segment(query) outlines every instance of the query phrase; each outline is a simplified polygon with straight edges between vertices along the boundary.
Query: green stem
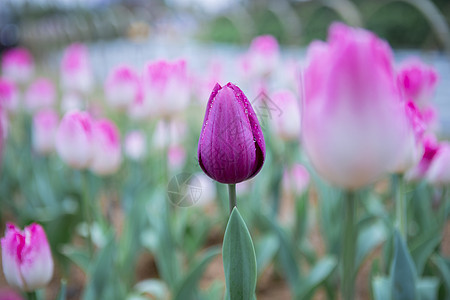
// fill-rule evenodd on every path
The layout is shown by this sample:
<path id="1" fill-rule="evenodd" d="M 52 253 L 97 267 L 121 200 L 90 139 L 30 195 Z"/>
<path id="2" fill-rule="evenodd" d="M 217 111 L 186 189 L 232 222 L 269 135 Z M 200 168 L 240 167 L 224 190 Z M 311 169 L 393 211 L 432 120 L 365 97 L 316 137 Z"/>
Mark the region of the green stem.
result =
<path id="1" fill-rule="evenodd" d="M 28 292 L 26 293 L 27 297 L 28 300 L 37 300 L 37 295 L 35 291 L 31 291 L 33 292 Z"/>
<path id="2" fill-rule="evenodd" d="M 89 187 L 88 178 L 87 179 L 88 173 L 84 172 L 80 175 L 82 175 L 83 185 L 83 197 L 82 195 L 83 201 L 84 211 L 85 217 L 85 221 L 87 225 L 87 240 L 89 253 L 89 257 L 92 258 L 94 253 L 94 250 L 92 238 L 92 231 L 91 233 L 92 225 L 92 217 L 90 209 L 90 201 L 93 201 L 93 199 L 90 199 Z"/>
<path id="3" fill-rule="evenodd" d="M 236 185 L 234 184 L 229 184 L 228 187 L 229 195 L 229 199 L 230 213 L 231 215 L 231 211 L 232 213 L 233 208 L 237 206 L 236 197 Z"/>
<path id="4" fill-rule="evenodd" d="M 393 179 L 395 188 L 396 220 L 400 233 L 405 240 L 407 240 L 407 208 L 405 196 L 403 179 L 401 175 L 396 174 Z"/>
<path id="5" fill-rule="evenodd" d="M 345 200 L 344 198 L 345 213 L 343 237 L 343 243 L 341 256 L 342 262 L 342 284 L 341 289 L 342 295 L 342 299 L 349 300 L 354 300 L 355 266 L 356 242 L 357 235 L 356 224 L 356 196 L 355 192 L 349 191 Z"/>

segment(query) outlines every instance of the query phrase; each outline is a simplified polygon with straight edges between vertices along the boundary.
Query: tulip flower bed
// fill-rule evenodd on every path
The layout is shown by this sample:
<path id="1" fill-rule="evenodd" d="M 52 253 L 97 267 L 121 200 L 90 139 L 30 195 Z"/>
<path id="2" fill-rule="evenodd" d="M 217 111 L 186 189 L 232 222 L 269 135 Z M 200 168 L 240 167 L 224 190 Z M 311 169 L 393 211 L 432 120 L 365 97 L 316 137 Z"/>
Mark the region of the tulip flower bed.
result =
<path id="1" fill-rule="evenodd" d="M 35 62 L 31 53 L 23 48 L 12 49 L 2 55 L 0 86 L 0 136 L 2 155 L 0 190 L 1 223 L 6 232 L 1 241 L 4 281 L 11 289 L 0 289 L 0 299 L 180 299 L 227 299 L 236 300 L 265 299 L 450 299 L 450 222 L 450 144 L 439 136 L 437 113 L 432 101 L 439 77 L 434 69 L 417 58 L 394 62 L 389 44 L 368 31 L 333 23 L 326 42 L 312 42 L 306 55 L 293 62 L 283 60 L 276 40 L 270 36 L 257 37 L 235 65 L 212 63 L 211 71 L 195 72 L 189 61 L 155 59 L 138 69 L 123 62 L 111 69 L 101 85 L 93 74 L 88 47 L 81 44 L 70 45 L 61 57 L 60 74 L 53 74 Z"/>

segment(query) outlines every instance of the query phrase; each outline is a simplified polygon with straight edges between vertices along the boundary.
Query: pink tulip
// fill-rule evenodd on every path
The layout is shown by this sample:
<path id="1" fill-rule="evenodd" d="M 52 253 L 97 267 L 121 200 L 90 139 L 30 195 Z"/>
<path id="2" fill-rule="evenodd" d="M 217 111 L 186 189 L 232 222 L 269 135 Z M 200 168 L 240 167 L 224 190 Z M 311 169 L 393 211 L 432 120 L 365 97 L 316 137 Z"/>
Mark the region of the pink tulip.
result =
<path id="1" fill-rule="evenodd" d="M 432 97 L 433 97 L 438 78 L 436 71 L 431 67 L 425 64 L 418 59 L 414 58 L 406 61 L 401 65 L 398 71 L 398 79 L 403 92 L 406 98 L 413 101 L 421 108 L 422 108 L 429 104 Z"/>
<path id="2" fill-rule="evenodd" d="M 121 65 L 112 70 L 108 76 L 104 88 L 106 99 L 108 103 L 111 107 L 116 108 L 122 109 L 127 107 L 136 100 L 139 95 L 139 91 L 140 87 L 139 78 L 138 74 L 130 67 L 126 65 Z"/>
<path id="3" fill-rule="evenodd" d="M 300 121 L 300 111 L 299 102 L 295 96 L 291 91 L 287 90 L 283 90 L 275 93 L 271 95 L 270 99 L 274 105 L 278 106 L 279 111 L 275 111 L 271 116 L 273 128 L 277 136 L 286 141 L 299 139 L 300 134 L 301 123 Z"/>
<path id="4" fill-rule="evenodd" d="M 333 24 L 329 29 L 328 43 L 313 42 L 308 49 L 309 63 L 304 74 L 304 99 L 302 113 L 302 132 L 304 146 L 314 167 L 325 178 L 333 184 L 349 189 L 355 189 L 371 183 L 381 175 L 393 168 L 400 156 L 400 149 L 407 131 L 407 121 L 392 65 L 392 55 L 388 44 L 378 38 L 373 34 L 362 29 L 356 29 L 340 24 Z"/>
<path id="5" fill-rule="evenodd" d="M 249 179 L 255 176 L 262 168 L 265 158 L 265 144 L 263 134 L 256 115 L 249 101 L 242 91 L 232 83 L 229 83 L 222 87 L 217 83 L 214 88 L 208 101 L 203 125 L 200 136 L 198 147 L 198 160 L 201 168 L 208 176 L 219 182 L 229 184 L 235 184 Z"/>
<path id="6" fill-rule="evenodd" d="M 432 159 L 428 169 L 426 173 L 426 177 L 427 181 L 434 185 L 441 186 L 445 186 L 450 184 L 450 143 L 446 142 L 440 143 L 434 156 Z"/>
<path id="7" fill-rule="evenodd" d="M 282 182 L 283 191 L 292 192 L 296 195 L 300 196 L 306 192 L 310 182 L 310 176 L 308 171 L 302 164 L 296 164 L 284 171 Z"/>
<path id="8" fill-rule="evenodd" d="M 42 154 L 47 154 L 54 151 L 55 145 L 55 136 L 58 128 L 59 122 L 59 118 L 58 113 L 51 109 L 48 109 L 37 112 L 33 117 L 33 131 L 32 140 L 33 148 L 37 153 Z"/>
<path id="9" fill-rule="evenodd" d="M 73 44 L 66 48 L 63 56 L 61 66 L 61 73 L 62 85 L 65 90 L 73 92 L 79 92 L 85 94 L 91 91 L 93 83 L 93 76 L 89 59 L 88 51 L 86 47 L 82 44 Z"/>
<path id="10" fill-rule="evenodd" d="M 65 114 L 57 130 L 55 139 L 56 151 L 62 160 L 71 167 L 78 169 L 84 169 L 88 166 L 92 158 L 92 145 L 93 141 L 92 124 L 93 121 L 88 113 L 79 111 L 72 111 Z"/>
<path id="11" fill-rule="evenodd" d="M 122 159 L 120 137 L 119 132 L 115 124 L 109 120 L 104 119 L 95 122 L 93 128 L 93 156 L 91 161 L 90 168 L 93 172 L 99 175 L 110 175 L 114 173 L 119 169 Z"/>
<path id="12" fill-rule="evenodd" d="M 12 286 L 28 292 L 45 287 L 49 282 L 53 275 L 53 261 L 50 249 L 45 232 L 39 224 L 33 223 L 22 231 L 13 224 L 7 224 L 5 237 L 1 239 L 3 272 L 8 283 Z"/>
<path id="13" fill-rule="evenodd" d="M 403 136 L 404 139 L 401 145 L 401 152 L 399 159 L 393 168 L 394 172 L 403 173 L 417 164 L 420 160 L 423 154 L 423 145 L 422 140 L 426 127 L 422 115 L 419 110 L 417 106 L 411 100 L 405 104 L 406 110 L 406 115 L 408 122 L 408 129 L 407 134 Z"/>
<path id="14" fill-rule="evenodd" d="M 0 78 L 0 107 L 9 112 L 13 112 L 17 111 L 19 104 L 19 92 L 14 82 L 9 80 L 9 79 L 4 78 Z"/>
<path id="15" fill-rule="evenodd" d="M 178 60 L 173 62 L 169 62 L 164 60 L 160 60 L 146 65 L 143 77 L 144 105 L 145 109 L 152 115 L 170 117 L 174 114 L 181 112 L 188 106 L 190 98 L 190 82 L 187 74 L 186 61 L 184 60 Z"/>
<path id="16" fill-rule="evenodd" d="M 81 110 L 85 107 L 84 102 L 85 102 L 81 96 L 76 93 L 72 92 L 68 92 L 62 96 L 61 105 L 61 111 L 65 113 L 76 110 Z"/>
<path id="17" fill-rule="evenodd" d="M 49 79 L 43 78 L 39 78 L 32 83 L 28 89 L 25 96 L 25 104 L 27 109 L 32 112 L 45 107 L 52 107 L 56 99 L 56 93 L 54 85 Z"/>
<path id="18" fill-rule="evenodd" d="M 24 299 L 20 294 L 13 290 L 9 288 L 0 288 L 0 300 L 24 300 Z"/>
<path id="19" fill-rule="evenodd" d="M 168 152 L 168 168 L 174 172 L 179 172 L 183 167 L 186 161 L 186 150 L 180 145 L 173 145 L 169 147 Z"/>
<path id="20" fill-rule="evenodd" d="M 263 77 L 268 75 L 274 71 L 277 66 L 279 62 L 279 48 L 277 40 L 273 36 L 269 35 L 265 35 L 256 37 L 252 41 L 250 47 L 246 55 L 247 62 L 243 65 L 247 65 L 247 67 L 251 76 Z"/>
<path id="21" fill-rule="evenodd" d="M 147 142 L 145 134 L 141 131 L 136 130 L 131 132 L 130 132 L 126 135 L 125 140 L 125 147 L 124 145 L 125 154 L 129 159 L 137 161 L 142 160 L 145 156 L 147 152 Z"/>
<path id="22" fill-rule="evenodd" d="M 30 80 L 34 72 L 34 60 L 31 54 L 27 49 L 23 48 L 15 48 L 8 51 L 3 55 L 2 62 L 2 70 L 3 76 L 17 83 L 22 84 Z"/>
<path id="23" fill-rule="evenodd" d="M 424 137 L 422 142 L 423 144 L 423 154 L 421 159 L 418 164 L 409 170 L 406 174 L 406 179 L 410 181 L 416 181 L 424 178 L 437 151 L 439 147 L 435 137 L 430 135 Z"/>
<path id="24" fill-rule="evenodd" d="M 167 123 L 163 121 L 159 121 L 156 126 L 152 139 L 152 146 L 156 149 L 160 150 L 164 150 L 172 144 L 177 143 L 182 143 L 186 137 L 187 131 L 187 125 L 184 121 L 178 120 L 172 120 L 171 122 Z"/>

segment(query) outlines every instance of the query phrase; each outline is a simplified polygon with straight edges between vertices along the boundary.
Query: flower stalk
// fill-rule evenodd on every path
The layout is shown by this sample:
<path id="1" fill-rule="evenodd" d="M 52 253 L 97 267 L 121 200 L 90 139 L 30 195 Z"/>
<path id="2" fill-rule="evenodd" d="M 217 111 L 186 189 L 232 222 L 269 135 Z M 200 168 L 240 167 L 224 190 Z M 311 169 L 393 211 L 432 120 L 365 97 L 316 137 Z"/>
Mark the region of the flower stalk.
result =
<path id="1" fill-rule="evenodd" d="M 343 244 L 341 252 L 342 270 L 342 284 L 341 289 L 342 295 L 342 299 L 350 300 L 354 299 L 355 264 L 356 246 L 357 231 L 356 228 L 356 193 L 352 191 L 348 191 L 344 200 L 345 213 L 343 237 Z"/>

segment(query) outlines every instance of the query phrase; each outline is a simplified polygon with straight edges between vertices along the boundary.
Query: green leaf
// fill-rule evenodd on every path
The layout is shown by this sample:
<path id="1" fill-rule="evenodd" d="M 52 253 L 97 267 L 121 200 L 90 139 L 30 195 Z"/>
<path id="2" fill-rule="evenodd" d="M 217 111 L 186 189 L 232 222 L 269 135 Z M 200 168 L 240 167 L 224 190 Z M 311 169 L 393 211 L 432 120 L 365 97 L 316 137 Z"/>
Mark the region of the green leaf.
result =
<path id="1" fill-rule="evenodd" d="M 278 238 L 271 234 L 267 234 L 267 235 L 257 241 L 255 245 L 258 276 L 262 273 L 272 260 L 276 253 L 279 248 Z"/>
<path id="2" fill-rule="evenodd" d="M 441 232 L 440 228 L 436 227 L 434 230 L 430 230 L 418 237 L 415 241 L 411 246 L 411 254 L 416 265 L 417 271 L 419 275 L 421 275 L 427 261 L 432 254 L 438 246 L 442 239 Z"/>
<path id="3" fill-rule="evenodd" d="M 391 267 L 391 298 L 397 300 L 412 300 L 417 299 L 416 286 L 416 272 L 414 264 L 408 250 L 406 243 L 403 238 L 397 230 L 395 230 L 394 237 L 395 250 L 394 251 L 394 258 Z"/>
<path id="4" fill-rule="evenodd" d="M 433 263 L 435 269 L 436 269 L 444 284 L 446 296 L 447 296 L 447 299 L 450 298 L 450 261 L 446 260 L 440 256 L 439 255 L 435 255 L 431 258 L 431 262 Z"/>
<path id="5" fill-rule="evenodd" d="M 337 261 L 335 257 L 327 256 L 320 260 L 314 267 L 310 272 L 308 276 L 301 281 L 298 291 L 296 293 L 296 299 L 305 299 L 310 298 L 313 294 L 314 290 L 319 286 L 336 270 L 337 266 Z"/>
<path id="6" fill-rule="evenodd" d="M 389 278 L 383 277 L 375 277 L 372 282 L 372 287 L 374 300 L 390 300 L 391 298 L 391 293 L 390 295 L 391 287 L 391 282 Z"/>
<path id="7" fill-rule="evenodd" d="M 189 273 L 185 277 L 176 289 L 174 300 L 193 300 L 197 299 L 197 290 L 198 282 L 201 278 L 207 266 L 220 252 L 220 251 L 217 247 L 213 247 L 206 252 L 200 261 L 200 262 L 193 266 Z"/>
<path id="8" fill-rule="evenodd" d="M 287 235 L 285 231 L 275 222 L 273 218 L 264 216 L 265 221 L 270 225 L 277 236 L 279 241 L 279 251 L 277 257 L 284 271 L 287 280 L 292 290 L 295 290 L 301 277 L 295 256 L 294 251 L 294 246 L 292 245 L 292 241 Z"/>
<path id="9" fill-rule="evenodd" d="M 385 241 L 387 236 L 386 229 L 383 223 L 380 221 L 361 230 L 358 236 L 357 241 L 357 250 L 355 262 L 355 266 L 356 270 L 358 270 L 366 257 L 379 245 Z"/>
<path id="10" fill-rule="evenodd" d="M 417 289 L 420 296 L 420 300 L 433 300 L 437 299 L 438 292 L 439 286 L 439 279 L 435 277 L 427 277 L 420 279 L 417 285 Z"/>
<path id="11" fill-rule="evenodd" d="M 65 300 L 66 298 L 66 291 L 67 283 L 65 279 L 62 279 L 61 281 L 61 285 L 60 290 L 56 299 L 57 300 Z"/>
<path id="12" fill-rule="evenodd" d="M 226 284 L 227 299 L 236 300 L 241 299 L 245 300 L 253 298 L 255 293 L 257 275 L 256 262 L 256 258 L 254 248 L 250 234 L 236 206 L 230 216 L 225 233 L 223 245 L 223 261 L 225 274 Z"/>
<path id="13" fill-rule="evenodd" d="M 71 260 L 87 274 L 89 270 L 90 260 L 88 251 L 74 247 L 70 245 L 64 245 L 62 248 L 61 252 Z"/>

